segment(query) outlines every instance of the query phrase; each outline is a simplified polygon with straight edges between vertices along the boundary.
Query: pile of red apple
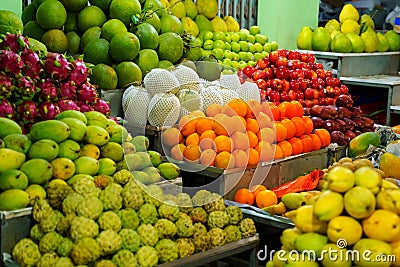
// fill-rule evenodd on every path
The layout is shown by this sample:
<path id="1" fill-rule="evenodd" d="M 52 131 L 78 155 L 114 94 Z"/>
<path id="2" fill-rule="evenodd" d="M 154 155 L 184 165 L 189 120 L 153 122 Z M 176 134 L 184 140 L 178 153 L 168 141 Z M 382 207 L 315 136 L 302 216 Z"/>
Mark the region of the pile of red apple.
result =
<path id="1" fill-rule="evenodd" d="M 239 78 L 243 81 L 246 80 L 256 83 L 259 89 L 262 101 L 269 101 L 278 104 L 282 102 L 296 100 L 300 102 L 304 109 L 306 115 L 311 116 L 314 123 L 314 129 L 319 128 L 326 128 L 331 134 L 332 141 L 342 146 L 360 133 L 374 130 L 374 122 L 370 119 L 364 116 L 359 107 L 353 107 L 353 101 L 349 93 L 348 87 L 340 82 L 339 78 L 333 77 L 331 70 L 325 70 L 321 63 L 316 62 L 314 54 L 293 50 L 279 49 L 270 53 L 267 57 L 258 60 L 256 66 L 248 66 L 238 71 Z"/>

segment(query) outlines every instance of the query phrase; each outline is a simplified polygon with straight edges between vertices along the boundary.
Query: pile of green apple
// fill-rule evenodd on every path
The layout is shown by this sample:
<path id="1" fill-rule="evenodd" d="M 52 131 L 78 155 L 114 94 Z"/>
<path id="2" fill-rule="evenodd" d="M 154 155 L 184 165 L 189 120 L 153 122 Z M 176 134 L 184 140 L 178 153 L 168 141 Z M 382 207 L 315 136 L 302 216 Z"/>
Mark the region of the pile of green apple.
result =
<path id="1" fill-rule="evenodd" d="M 266 57 L 270 51 L 274 51 L 278 49 L 278 45 L 276 41 L 268 42 L 268 36 L 261 34 L 260 26 L 252 26 L 248 29 L 241 28 L 238 32 L 228 32 L 214 31 L 216 32 L 206 31 L 202 32 L 199 37 L 202 41 L 203 55 L 214 55 L 218 61 L 225 66 L 231 67 L 237 70 L 249 66 L 255 66 L 257 61 L 258 60 Z"/>
<path id="2" fill-rule="evenodd" d="M 290 266 L 305 266 L 309 267 L 328 266 L 359 266 L 363 267 L 370 266 L 399 266 L 400 260 L 400 188 L 389 180 L 382 178 L 386 175 L 380 170 L 373 167 L 372 162 L 360 161 L 353 162 L 351 158 L 345 158 L 336 164 L 330 167 L 325 177 L 326 181 L 323 192 L 316 197 L 313 202 L 300 207 L 292 213 L 292 219 L 295 224 L 294 228 L 284 230 L 280 238 L 282 245 L 282 250 L 276 252 L 266 265 L 267 267 Z"/>

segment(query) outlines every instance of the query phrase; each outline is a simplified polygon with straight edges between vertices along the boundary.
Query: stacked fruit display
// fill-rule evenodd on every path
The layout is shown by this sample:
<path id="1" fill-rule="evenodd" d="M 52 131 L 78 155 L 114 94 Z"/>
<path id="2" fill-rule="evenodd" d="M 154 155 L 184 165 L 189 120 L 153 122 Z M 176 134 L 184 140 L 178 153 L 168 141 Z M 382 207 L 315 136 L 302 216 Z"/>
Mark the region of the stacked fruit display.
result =
<path id="1" fill-rule="evenodd" d="M 35 223 L 31 229 L 30 236 L 19 241 L 12 250 L 12 257 L 21 266 L 152 266 L 182 258 L 256 235 L 255 223 L 249 218 L 243 218 L 240 208 L 233 206 L 226 206 L 221 195 L 200 189 L 193 197 L 183 192 L 175 195 L 165 194 L 162 188 L 156 185 L 144 186 L 135 182 L 128 171 L 120 181 L 104 184 L 100 187 L 92 180 L 85 177 L 79 178 L 71 185 L 63 184 L 56 185 L 47 193 L 59 196 L 62 194 L 66 197 L 59 198 L 56 204 L 46 200 L 40 200 L 35 203 L 32 212 Z"/>
<path id="2" fill-rule="evenodd" d="M 107 115 L 110 113 L 109 105 L 103 100 L 98 97 L 97 87 L 90 83 L 88 79 L 88 69 L 82 59 L 78 59 L 68 58 L 61 54 L 55 53 L 50 53 L 44 54 L 35 52 L 30 49 L 29 42 L 26 38 L 19 34 L 7 34 L 1 44 L 0 57 L 1 61 L 0 68 L 0 117 L 4 117 L 12 119 L 16 121 L 24 128 L 24 132 L 28 132 L 31 126 L 36 122 L 52 119 L 58 114 L 65 110 L 80 110 L 83 112 L 95 110 Z"/>
<path id="3" fill-rule="evenodd" d="M 86 177 L 100 184 L 115 180 L 124 179 L 119 176 L 130 171 L 136 180 L 144 184 L 155 183 L 161 181 L 162 177 L 166 179 L 175 179 L 179 174 L 179 168 L 174 164 L 167 162 L 162 162 L 162 156 L 154 151 L 147 151 L 148 141 L 146 137 L 138 135 L 132 138 L 124 127 L 115 123 L 115 121 L 96 111 L 89 111 L 84 113 L 74 110 L 67 110 L 57 115 L 54 120 L 47 120 L 35 123 L 32 127 L 29 135 L 24 135 L 19 125 L 7 118 L 0 118 L 0 134 L 1 142 L 0 155 L 1 159 L 0 174 L 0 210 L 17 210 L 33 204 L 36 198 L 43 199 L 46 195 L 43 188 L 51 188 L 53 183 L 72 183 L 81 177 Z"/>
<path id="4" fill-rule="evenodd" d="M 400 191 L 396 185 L 384 179 L 385 174 L 380 170 L 373 168 L 372 162 L 367 160 L 361 161 L 353 161 L 349 158 L 345 158 L 330 168 L 326 175 L 325 190 L 310 202 L 289 213 L 295 224 L 295 228 L 284 230 L 281 236 L 282 250 L 276 253 L 266 266 L 281 266 L 295 264 L 302 264 L 308 266 L 328 266 L 337 265 L 350 266 L 354 265 L 361 266 L 398 266 L 400 232 L 397 226 L 400 222 L 399 209 L 396 204 Z M 294 250 L 300 257 L 289 257 L 295 255 Z M 330 254 L 329 251 L 336 251 L 336 254 Z"/>
<path id="5" fill-rule="evenodd" d="M 297 46 L 299 49 L 320 51 L 328 51 L 344 53 L 360 53 L 364 52 L 369 53 L 375 52 L 398 51 L 400 48 L 400 39 L 397 33 L 393 30 L 389 30 L 384 33 L 375 31 L 375 25 L 373 20 L 370 15 L 366 14 L 360 15 L 357 9 L 351 4 L 345 4 L 339 15 L 339 21 L 333 18 L 327 22 L 324 27 L 320 26 L 313 30 L 308 26 L 304 26 L 299 33 L 297 40 Z"/>

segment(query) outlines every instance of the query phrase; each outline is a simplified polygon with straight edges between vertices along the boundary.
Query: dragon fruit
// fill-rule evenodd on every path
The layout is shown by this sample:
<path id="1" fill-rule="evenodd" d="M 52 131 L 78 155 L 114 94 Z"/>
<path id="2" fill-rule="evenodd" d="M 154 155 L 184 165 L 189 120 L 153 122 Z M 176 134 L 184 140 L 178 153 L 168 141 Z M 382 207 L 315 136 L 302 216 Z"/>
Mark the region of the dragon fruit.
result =
<path id="1" fill-rule="evenodd" d="M 52 102 L 57 100 L 58 99 L 57 92 L 57 88 L 56 86 L 51 79 L 47 78 L 49 79 L 43 80 L 41 80 L 37 85 L 41 90 L 40 99 L 44 102 L 49 101 L 47 102 Z"/>
<path id="2" fill-rule="evenodd" d="M 38 110 L 35 103 L 31 100 L 26 100 L 16 108 L 18 120 L 23 124 L 29 123 L 33 123 L 38 115 Z"/>
<path id="3" fill-rule="evenodd" d="M 99 112 L 107 116 L 109 116 L 111 111 L 110 110 L 109 104 L 104 100 L 99 98 L 94 105 L 94 109 Z"/>
<path id="4" fill-rule="evenodd" d="M 51 76 L 54 80 L 63 80 L 67 78 L 69 74 L 70 70 L 69 63 L 65 56 L 61 54 L 49 52 L 46 55 L 43 65 L 45 72 Z"/>
<path id="5" fill-rule="evenodd" d="M 1 50 L 0 53 L 0 71 L 4 71 L 8 74 L 14 74 L 16 77 L 19 73 L 20 75 L 21 70 L 24 66 L 24 63 L 21 58 L 18 54 L 12 51 L 8 50 Z"/>
<path id="6" fill-rule="evenodd" d="M 39 90 L 36 86 L 33 80 L 31 80 L 31 78 L 27 76 L 22 76 L 17 79 L 16 82 L 15 86 L 17 86 L 17 91 L 18 96 L 22 98 L 24 100 L 29 100 L 33 99 L 35 95 Z"/>
<path id="7" fill-rule="evenodd" d="M 71 66 L 72 72 L 71 70 L 69 79 L 70 81 L 74 81 L 76 85 L 79 85 L 87 81 L 88 73 L 88 69 L 82 59 L 75 59 L 71 64 L 72 68 Z"/>
<path id="8" fill-rule="evenodd" d="M 38 111 L 41 117 L 41 120 L 49 120 L 54 119 L 56 115 L 57 115 L 61 112 L 60 108 L 57 104 L 49 102 L 44 102 L 40 104 L 38 108 Z"/>
<path id="9" fill-rule="evenodd" d="M 0 103 L 0 117 L 5 117 L 11 119 L 13 119 L 14 115 L 14 108 L 12 104 L 6 99 L 2 99 Z"/>
<path id="10" fill-rule="evenodd" d="M 10 97 L 11 95 L 13 90 L 13 86 L 12 83 L 11 78 L 3 74 L 0 74 L 0 99 L 6 98 L 5 99 L 11 98 Z"/>
<path id="11" fill-rule="evenodd" d="M 85 82 L 79 86 L 78 95 L 78 100 L 83 101 L 84 101 L 87 103 L 93 103 L 97 100 L 98 96 L 96 89 L 96 86 L 93 85 L 88 82 Z"/>
<path id="12" fill-rule="evenodd" d="M 4 39 L 0 44 L 0 48 L 9 50 L 8 49 L 12 51 L 17 52 L 25 50 L 29 47 L 29 43 L 27 39 L 21 34 L 7 34 Z"/>
<path id="13" fill-rule="evenodd" d="M 89 104 L 84 101 L 78 101 L 77 105 L 80 107 L 80 111 L 82 112 L 93 111 L 94 109 L 94 107 L 93 106 Z"/>
<path id="14" fill-rule="evenodd" d="M 72 100 L 67 100 L 63 99 L 65 100 L 59 100 L 58 102 L 58 106 L 59 106 L 61 111 L 70 110 L 80 110 L 77 104 Z"/>
<path id="15" fill-rule="evenodd" d="M 60 82 L 59 85 L 59 89 L 58 93 L 59 99 L 62 99 L 73 100 L 76 98 L 76 94 L 77 86 L 76 86 L 74 81 L 68 81 L 66 82 Z"/>
<path id="16" fill-rule="evenodd" d="M 25 75 L 31 77 L 29 78 L 35 79 L 39 78 L 39 73 L 43 70 L 40 59 L 38 54 L 33 51 L 28 49 L 21 52 L 21 58 L 25 65 L 22 71 Z"/>

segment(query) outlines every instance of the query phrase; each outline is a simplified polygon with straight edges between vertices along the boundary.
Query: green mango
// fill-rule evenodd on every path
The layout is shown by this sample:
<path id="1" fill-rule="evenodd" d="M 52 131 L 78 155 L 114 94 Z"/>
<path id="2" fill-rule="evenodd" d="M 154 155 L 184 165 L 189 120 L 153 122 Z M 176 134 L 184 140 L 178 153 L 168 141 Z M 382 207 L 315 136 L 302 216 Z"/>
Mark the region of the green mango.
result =
<path id="1" fill-rule="evenodd" d="M 0 117 L 0 138 L 4 138 L 6 136 L 10 134 L 22 134 L 22 130 L 20 126 L 14 121 L 7 118 Z"/>
<path id="2" fill-rule="evenodd" d="M 110 142 L 115 142 L 121 144 L 126 141 L 126 140 L 128 136 L 128 132 L 126 128 L 121 125 L 116 124 L 114 125 L 110 125 L 106 127 L 106 129 L 110 136 Z"/>
<path id="3" fill-rule="evenodd" d="M 104 145 L 109 141 L 110 137 L 107 131 L 103 127 L 96 125 L 91 125 L 87 126 L 87 133 L 85 139 L 84 139 L 86 143 L 95 144 L 93 145 L 102 146 Z"/>
<path id="4" fill-rule="evenodd" d="M 43 185 L 47 183 L 52 177 L 53 172 L 51 163 L 46 160 L 37 158 L 35 159 L 31 159 L 22 164 L 21 168 L 20 166 L 20 171 L 24 172 L 27 176 L 30 184 L 36 184 Z"/>
<path id="5" fill-rule="evenodd" d="M 55 119 L 57 120 L 61 120 L 65 118 L 75 118 L 81 120 L 86 126 L 87 122 L 87 119 L 84 113 L 81 112 L 76 110 L 67 110 L 63 111 L 57 115 L 56 115 Z"/>
<path id="6" fill-rule="evenodd" d="M 28 186 L 28 178 L 25 173 L 24 173 L 19 170 L 8 170 L 0 175 L 0 187 L 3 191 L 11 189 L 18 189 L 25 190 Z"/>
<path id="7" fill-rule="evenodd" d="M 37 123 L 33 124 L 32 128 L 31 126 L 30 134 L 32 141 L 35 141 L 43 139 L 49 139 L 55 141 L 56 143 L 60 143 L 68 138 L 71 132 L 71 130 L 69 126 L 65 123 L 61 121 L 57 120 L 44 120 L 46 121 L 41 121 Z"/>
<path id="8" fill-rule="evenodd" d="M 80 145 L 76 142 L 72 140 L 66 140 L 60 143 L 59 144 L 59 150 L 58 157 L 65 158 L 69 158 L 67 159 L 73 160 L 77 159 L 80 155 L 80 151 L 81 151 Z"/>
<path id="9" fill-rule="evenodd" d="M 23 163 L 24 163 L 26 158 L 25 154 L 16 151 L 11 149 L 5 148 L 1 148 L 0 151 L 0 174 L 3 173 L 8 170 L 15 169 L 19 169 Z"/>
<path id="10" fill-rule="evenodd" d="M 101 127 L 105 129 L 108 125 L 109 124 L 108 119 L 105 115 L 97 111 L 89 111 L 84 113 L 85 117 L 86 116 L 87 121 L 87 125 L 96 125 Z"/>
<path id="11" fill-rule="evenodd" d="M 116 164 L 112 159 L 108 158 L 100 158 L 98 161 L 99 167 L 97 172 L 96 175 L 107 175 L 112 176 L 116 171 Z"/>
<path id="12" fill-rule="evenodd" d="M 160 164 L 162 163 L 162 159 L 163 159 L 161 154 L 159 152 L 155 151 L 148 151 L 149 157 L 150 155 L 150 160 L 153 166 L 156 167 Z"/>
<path id="13" fill-rule="evenodd" d="M 123 158 L 124 157 L 123 150 L 122 146 L 118 143 L 114 142 L 109 142 L 103 146 L 100 147 L 101 157 L 105 158 L 109 158 L 116 162 L 121 161 Z"/>
<path id="14" fill-rule="evenodd" d="M 131 172 L 136 182 L 137 181 L 138 181 L 145 185 L 153 183 L 151 178 L 146 172 L 142 171 L 133 171 Z"/>
<path id="15" fill-rule="evenodd" d="M 0 195 L 0 210 L 3 211 L 10 211 L 15 210 L 22 209 L 28 206 L 29 202 L 30 202 L 28 193 L 20 189 L 12 189 L 4 191 Z"/>
<path id="16" fill-rule="evenodd" d="M 149 146 L 149 140 L 146 136 L 142 135 L 139 135 L 134 137 L 129 141 L 136 146 L 136 151 L 142 152 L 147 151 L 147 150 Z"/>
<path id="17" fill-rule="evenodd" d="M 157 168 L 159 169 L 161 176 L 168 180 L 172 180 L 177 178 L 178 177 L 180 173 L 180 169 L 176 164 L 168 162 L 164 162 L 164 163 L 159 164 Z"/>
<path id="18" fill-rule="evenodd" d="M 147 167 L 143 169 L 142 172 L 144 172 L 148 175 L 150 179 L 150 183 L 155 183 L 160 182 L 161 178 L 160 171 L 155 167 Z"/>
<path id="19" fill-rule="evenodd" d="M 3 138 L 4 143 L 6 148 L 12 149 L 19 152 L 26 154 L 30 148 L 32 142 L 31 141 L 29 137 L 29 136 L 21 134 L 10 134 Z"/>
<path id="20" fill-rule="evenodd" d="M 64 118 L 60 120 L 65 123 L 70 127 L 71 131 L 70 135 L 69 135 L 68 139 L 79 142 L 83 140 L 85 138 L 86 134 L 86 124 L 84 123 L 80 120 L 76 118 Z"/>
<path id="21" fill-rule="evenodd" d="M 41 158 L 47 160 L 47 161 L 51 161 L 56 158 L 59 152 L 59 148 L 58 144 L 54 141 L 49 139 L 44 139 L 36 141 L 32 144 L 29 150 L 27 155 L 29 159 L 37 158 Z"/>

